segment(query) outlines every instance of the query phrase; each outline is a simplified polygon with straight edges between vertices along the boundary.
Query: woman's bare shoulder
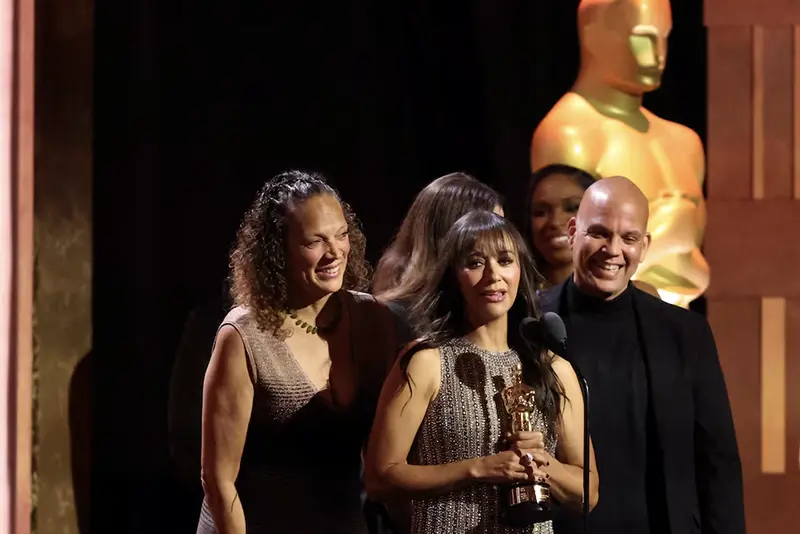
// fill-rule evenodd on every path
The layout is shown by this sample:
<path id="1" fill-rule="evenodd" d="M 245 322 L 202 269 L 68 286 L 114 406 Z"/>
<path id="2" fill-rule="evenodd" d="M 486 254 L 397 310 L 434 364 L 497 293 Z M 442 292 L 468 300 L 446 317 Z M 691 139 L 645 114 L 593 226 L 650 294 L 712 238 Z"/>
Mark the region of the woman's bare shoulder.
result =
<path id="1" fill-rule="evenodd" d="M 414 361 L 414 365 L 439 365 L 441 354 L 439 347 L 429 347 L 427 348 L 422 348 L 413 352 L 410 356 L 409 365 L 410 367 Z M 412 351 L 416 345 L 409 347 L 407 352 Z"/>
<path id="2" fill-rule="evenodd" d="M 397 361 L 401 362 L 405 362 L 405 373 L 411 383 L 422 388 L 422 391 L 426 391 L 428 399 L 433 399 L 438 393 L 441 381 L 441 360 L 439 347 L 429 347 L 421 348 L 417 347 L 418 351 L 413 348 Z"/>
<path id="3" fill-rule="evenodd" d="M 554 371 L 562 383 L 566 380 L 570 381 L 577 380 L 577 376 L 570 362 L 562 357 L 551 352 L 551 358 L 550 363 Z"/>

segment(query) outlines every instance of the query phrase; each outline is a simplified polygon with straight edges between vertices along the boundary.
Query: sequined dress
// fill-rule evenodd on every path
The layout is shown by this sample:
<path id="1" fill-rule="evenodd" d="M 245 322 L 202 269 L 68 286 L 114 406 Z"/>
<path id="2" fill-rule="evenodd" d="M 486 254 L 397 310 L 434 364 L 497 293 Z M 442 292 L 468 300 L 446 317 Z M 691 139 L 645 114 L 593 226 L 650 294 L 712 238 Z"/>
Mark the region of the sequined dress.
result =
<path id="1" fill-rule="evenodd" d="M 438 395 L 429 406 L 411 449 L 408 463 L 416 465 L 439 465 L 498 453 L 505 449 L 503 442 L 503 430 L 509 422 L 500 395 L 503 388 L 512 384 L 519 358 L 514 350 L 501 353 L 487 351 L 462 338 L 440 346 L 441 362 L 441 385 Z M 551 522 L 537 524 L 530 528 L 518 528 L 505 525 L 500 518 L 500 500 L 505 497 L 498 485 L 476 484 L 460 490 L 436 497 L 412 501 L 411 520 L 411 534 L 480 533 L 505 534 L 519 533 L 552 534 Z M 533 415 L 534 427 L 545 434 L 545 446 L 551 454 L 555 454 L 556 437 L 549 432 L 542 414 L 537 410 Z"/>

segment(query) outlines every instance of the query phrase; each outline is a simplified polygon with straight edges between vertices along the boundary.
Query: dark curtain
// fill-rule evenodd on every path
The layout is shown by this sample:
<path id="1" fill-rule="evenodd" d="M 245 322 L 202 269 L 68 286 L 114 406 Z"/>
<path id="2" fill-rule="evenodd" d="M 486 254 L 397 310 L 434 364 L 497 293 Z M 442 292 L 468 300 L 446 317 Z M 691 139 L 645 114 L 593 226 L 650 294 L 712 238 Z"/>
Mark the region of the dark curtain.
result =
<path id="1" fill-rule="evenodd" d="M 181 481 L 169 456 L 167 421 L 170 374 L 190 310 L 215 309 L 227 267 L 227 255 L 239 218 L 264 180 L 282 170 L 297 167 L 319 170 L 329 176 L 364 222 L 371 260 L 377 259 L 418 190 L 437 175 L 462 169 L 497 187 L 508 199 L 510 209 L 518 208 L 528 175 L 528 149 L 534 126 L 570 86 L 577 71 L 576 1 L 482 0 L 312 2 L 119 0 L 96 5 L 95 79 L 94 348 L 92 355 L 92 439 L 73 444 L 92 448 L 92 532 L 191 532 L 197 518 L 199 481 Z M 664 86 L 645 101 L 654 112 L 705 133 L 705 32 L 700 1 L 673 2 L 674 27 Z"/>

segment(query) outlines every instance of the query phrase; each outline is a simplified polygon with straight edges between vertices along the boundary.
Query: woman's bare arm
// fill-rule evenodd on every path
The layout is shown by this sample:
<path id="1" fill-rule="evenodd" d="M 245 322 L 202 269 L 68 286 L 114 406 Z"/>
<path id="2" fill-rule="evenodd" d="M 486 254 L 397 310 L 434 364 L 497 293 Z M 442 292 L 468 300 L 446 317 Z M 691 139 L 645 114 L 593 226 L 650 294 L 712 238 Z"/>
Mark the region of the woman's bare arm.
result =
<path id="1" fill-rule="evenodd" d="M 232 326 L 223 326 L 219 331 L 214 349 L 205 378 L 202 423 L 202 484 L 218 534 L 246 534 L 244 513 L 235 485 L 238 474 L 253 402 L 254 390 L 248 367 L 244 346 L 239 334 Z"/>
<path id="2" fill-rule="evenodd" d="M 407 457 L 429 405 L 437 396 L 440 386 L 441 363 L 439 349 L 424 349 L 412 356 L 407 369 L 411 385 L 405 380 L 398 360 L 383 387 L 367 453 L 366 470 L 366 480 L 367 490 L 373 498 L 388 500 L 395 498 L 422 497 L 447 493 L 476 482 L 507 482 L 513 480 L 527 480 L 527 475 L 516 454 L 510 451 L 497 455 L 432 466 L 408 465 Z"/>

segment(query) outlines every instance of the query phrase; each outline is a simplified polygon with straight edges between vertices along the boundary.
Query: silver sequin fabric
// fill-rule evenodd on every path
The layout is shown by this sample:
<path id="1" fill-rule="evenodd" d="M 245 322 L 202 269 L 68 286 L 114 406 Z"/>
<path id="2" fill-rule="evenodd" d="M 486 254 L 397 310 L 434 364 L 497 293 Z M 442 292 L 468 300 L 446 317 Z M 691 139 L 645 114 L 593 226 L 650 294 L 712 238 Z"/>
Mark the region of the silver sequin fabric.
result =
<path id="1" fill-rule="evenodd" d="M 512 384 L 519 358 L 514 350 L 501 353 L 487 351 L 462 338 L 441 346 L 441 386 L 438 394 L 428 408 L 409 455 L 409 463 L 416 465 L 439 465 L 498 453 L 505 449 L 503 434 L 509 423 L 501 398 L 502 389 Z M 411 520 L 411 532 L 415 534 L 477 533 L 496 534 L 553 534 L 551 522 L 537 524 L 530 528 L 517 528 L 503 524 L 500 515 L 500 498 L 506 498 L 499 485 L 477 484 L 464 489 L 440 496 L 412 501 Z M 555 454 L 556 438 L 548 430 L 542 414 L 537 410 L 533 415 L 534 428 L 545 434 L 545 445 L 550 454 Z"/>

